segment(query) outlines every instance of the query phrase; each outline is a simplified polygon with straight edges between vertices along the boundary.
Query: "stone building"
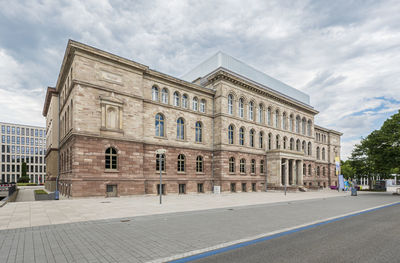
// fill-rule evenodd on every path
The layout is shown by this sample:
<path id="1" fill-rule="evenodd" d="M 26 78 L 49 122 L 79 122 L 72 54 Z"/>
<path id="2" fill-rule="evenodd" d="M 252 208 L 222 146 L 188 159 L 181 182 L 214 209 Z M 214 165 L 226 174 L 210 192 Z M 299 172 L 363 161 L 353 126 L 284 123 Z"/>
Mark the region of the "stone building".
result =
<path id="1" fill-rule="evenodd" d="M 309 96 L 221 52 L 217 53 L 181 78 L 172 77 L 135 62 L 74 41 L 69 40 L 55 89 L 49 89 L 44 108 L 47 119 L 48 136 L 55 133 L 55 121 L 59 123 L 59 143 L 49 144 L 59 156 L 60 162 L 59 186 L 62 194 L 72 196 L 117 196 L 135 194 L 157 194 L 160 168 L 163 176 L 163 189 L 165 193 L 180 193 L 211 192 L 214 186 L 220 186 L 222 191 L 263 191 L 266 186 L 279 189 L 285 185 L 292 188 L 316 186 L 326 187 L 338 184 L 335 172 L 334 157 L 340 155 L 340 132 L 314 125 L 314 116 L 319 113 L 310 105 Z M 48 166 L 56 167 L 55 158 L 47 154 Z M 161 148 L 166 149 L 166 155 L 157 156 L 155 151 Z"/>

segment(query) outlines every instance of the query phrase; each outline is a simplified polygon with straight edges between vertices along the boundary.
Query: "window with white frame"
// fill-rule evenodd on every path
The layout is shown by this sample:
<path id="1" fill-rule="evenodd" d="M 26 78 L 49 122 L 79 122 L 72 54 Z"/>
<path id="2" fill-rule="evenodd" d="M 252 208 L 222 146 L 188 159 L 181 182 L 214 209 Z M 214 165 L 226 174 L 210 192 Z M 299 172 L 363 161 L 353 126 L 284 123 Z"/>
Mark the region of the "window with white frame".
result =
<path id="1" fill-rule="evenodd" d="M 228 96 L 228 114 L 233 115 L 233 96 L 234 95 L 230 94 Z"/>
<path id="2" fill-rule="evenodd" d="M 155 101 L 159 101 L 159 91 L 158 87 L 154 86 L 152 88 L 152 100 Z"/>
<path id="3" fill-rule="evenodd" d="M 197 97 L 194 97 L 192 103 L 192 108 L 194 111 L 198 111 L 198 101 Z"/>

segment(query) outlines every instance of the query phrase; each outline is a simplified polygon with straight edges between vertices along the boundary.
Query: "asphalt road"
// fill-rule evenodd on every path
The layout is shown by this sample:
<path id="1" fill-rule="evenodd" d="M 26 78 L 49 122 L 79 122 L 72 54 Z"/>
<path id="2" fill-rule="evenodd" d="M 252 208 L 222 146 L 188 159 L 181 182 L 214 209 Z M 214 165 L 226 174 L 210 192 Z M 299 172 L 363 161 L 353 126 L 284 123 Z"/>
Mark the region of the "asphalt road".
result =
<path id="1" fill-rule="evenodd" d="M 400 262 L 400 205 L 397 205 L 358 215 L 341 220 L 283 236 L 270 240 L 243 247 L 218 254 L 195 261 L 196 263 L 205 262 L 303 262 L 311 263 L 314 262 L 364 262 Z"/>

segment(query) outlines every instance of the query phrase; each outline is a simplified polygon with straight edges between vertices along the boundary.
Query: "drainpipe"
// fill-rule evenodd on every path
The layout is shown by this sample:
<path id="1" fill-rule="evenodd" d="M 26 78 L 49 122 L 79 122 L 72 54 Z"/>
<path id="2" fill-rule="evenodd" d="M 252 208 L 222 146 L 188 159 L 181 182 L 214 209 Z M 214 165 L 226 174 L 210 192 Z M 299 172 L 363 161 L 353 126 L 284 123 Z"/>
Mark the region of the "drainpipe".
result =
<path id="1" fill-rule="evenodd" d="M 214 131 L 215 113 L 215 95 L 212 101 L 212 134 L 212 155 L 211 153 L 212 161 L 212 192 L 214 189 L 215 182 L 214 177 Z"/>
<path id="2" fill-rule="evenodd" d="M 56 187 L 55 196 L 55 200 L 58 200 L 59 198 L 59 186 L 60 168 L 60 97 L 58 93 L 58 113 L 57 117 L 58 121 L 58 161 L 57 159 L 58 167 L 58 171 L 56 179 Z"/>

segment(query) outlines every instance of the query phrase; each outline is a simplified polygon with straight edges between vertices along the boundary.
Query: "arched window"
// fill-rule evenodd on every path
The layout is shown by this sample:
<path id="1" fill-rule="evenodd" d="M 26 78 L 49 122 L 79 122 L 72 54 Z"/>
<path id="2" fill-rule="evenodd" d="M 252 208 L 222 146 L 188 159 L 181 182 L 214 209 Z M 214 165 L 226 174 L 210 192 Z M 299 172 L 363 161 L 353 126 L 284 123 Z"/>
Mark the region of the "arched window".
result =
<path id="1" fill-rule="evenodd" d="M 300 133 L 300 123 L 301 121 L 300 116 L 297 116 L 296 119 L 296 133 Z"/>
<path id="2" fill-rule="evenodd" d="M 199 173 L 203 172 L 203 157 L 201 156 L 197 156 L 196 161 L 196 172 L 201 172 Z"/>
<path id="3" fill-rule="evenodd" d="M 276 135 L 276 149 L 279 149 L 280 147 L 280 136 L 278 135 Z"/>
<path id="4" fill-rule="evenodd" d="M 254 133 L 255 133 L 253 129 L 251 129 L 250 132 L 250 146 L 253 147 L 254 147 Z"/>
<path id="5" fill-rule="evenodd" d="M 239 143 L 240 145 L 244 145 L 244 135 L 245 137 L 244 133 L 244 129 L 242 126 L 239 131 Z"/>
<path id="6" fill-rule="evenodd" d="M 278 128 L 279 126 L 279 110 L 276 110 L 275 113 L 275 127 Z"/>
<path id="7" fill-rule="evenodd" d="M 184 108 L 188 108 L 188 96 L 185 94 L 183 94 L 182 99 L 182 107 Z"/>
<path id="8" fill-rule="evenodd" d="M 165 88 L 163 88 L 162 91 L 162 103 L 168 104 L 168 90 Z"/>
<path id="9" fill-rule="evenodd" d="M 264 147 L 263 142 L 263 133 L 262 130 L 259 134 L 259 148 L 263 148 Z"/>
<path id="10" fill-rule="evenodd" d="M 178 106 L 176 107 L 180 106 L 180 96 L 178 92 L 174 92 L 174 106 Z"/>
<path id="11" fill-rule="evenodd" d="M 233 96 L 234 95 L 230 94 L 228 96 L 228 114 L 233 115 Z"/>
<path id="12" fill-rule="evenodd" d="M 271 150 L 272 148 L 272 135 L 270 132 L 268 135 L 268 150 Z"/>
<path id="13" fill-rule="evenodd" d="M 229 171 L 230 173 L 234 173 L 235 171 L 235 159 L 234 157 L 230 157 L 229 160 Z"/>
<path id="14" fill-rule="evenodd" d="M 200 104 L 200 112 L 205 113 L 206 105 L 206 100 L 205 99 L 201 99 Z"/>
<path id="15" fill-rule="evenodd" d="M 117 170 L 117 150 L 115 149 L 116 148 L 110 147 L 106 149 L 105 154 L 105 169 Z"/>
<path id="16" fill-rule="evenodd" d="M 240 98 L 239 101 L 239 117 L 243 118 L 244 116 L 244 102 L 243 98 Z"/>
<path id="17" fill-rule="evenodd" d="M 152 100 L 154 101 L 158 101 L 159 99 L 159 92 L 158 87 L 154 86 L 152 88 Z"/>
<path id="18" fill-rule="evenodd" d="M 285 111 L 282 115 L 282 129 L 286 130 L 287 128 L 286 121 L 287 123 L 287 116 Z"/>
<path id="19" fill-rule="evenodd" d="M 184 122 L 183 118 L 178 118 L 177 123 L 177 139 L 182 140 L 186 139 L 185 138 L 185 129 Z"/>
<path id="20" fill-rule="evenodd" d="M 160 155 L 158 154 L 156 154 L 156 171 L 160 171 L 160 167 L 161 167 L 161 170 L 164 171 L 165 171 L 165 154 L 161 154 L 161 166 L 160 165 Z"/>
<path id="21" fill-rule="evenodd" d="M 322 160 L 325 160 L 325 148 L 322 148 Z"/>
<path id="22" fill-rule="evenodd" d="M 308 155 L 311 156 L 312 154 L 312 145 L 310 141 L 308 144 Z"/>
<path id="23" fill-rule="evenodd" d="M 316 149 L 316 155 L 318 156 L 316 156 L 319 161 L 320 157 L 320 149 L 318 146 Z"/>
<path id="24" fill-rule="evenodd" d="M 180 172 L 184 172 L 185 170 L 185 156 L 183 154 L 179 154 L 178 156 L 177 171 Z"/>
<path id="25" fill-rule="evenodd" d="M 192 108 L 194 111 L 198 111 L 198 101 L 197 97 L 194 97 L 192 103 Z"/>
<path id="26" fill-rule="evenodd" d="M 229 125 L 228 130 L 228 138 L 229 144 L 234 144 L 234 127 L 233 125 Z"/>
<path id="27" fill-rule="evenodd" d="M 263 105 L 261 104 L 259 104 L 258 113 L 258 121 L 259 123 L 263 123 Z"/>
<path id="28" fill-rule="evenodd" d="M 271 109 L 272 108 L 268 107 L 267 112 L 267 124 L 271 126 L 272 122 L 271 118 L 272 120 L 272 114 Z"/>
<path id="29" fill-rule="evenodd" d="M 297 139 L 296 144 L 296 151 L 300 151 L 300 141 L 301 140 Z"/>
<path id="30" fill-rule="evenodd" d="M 312 175 L 311 172 L 312 172 L 311 168 L 311 164 L 309 164 L 308 167 L 308 175 L 311 176 Z"/>
<path id="31" fill-rule="evenodd" d="M 292 137 L 290 140 L 290 150 L 294 150 L 294 140 Z"/>
<path id="32" fill-rule="evenodd" d="M 306 143 L 304 140 L 302 143 L 302 149 L 304 153 L 305 155 L 307 151 L 306 145 Z"/>
<path id="33" fill-rule="evenodd" d="M 245 168 L 246 164 L 246 160 L 245 159 L 241 159 L 240 162 L 240 173 L 246 173 L 246 166 Z"/>
<path id="34" fill-rule="evenodd" d="M 311 136 L 311 130 L 312 124 L 311 120 L 308 120 L 307 127 L 307 135 L 310 136 Z"/>
<path id="35" fill-rule="evenodd" d="M 303 175 L 306 175 L 306 166 L 307 165 L 303 164 Z"/>
<path id="36" fill-rule="evenodd" d="M 303 118 L 302 121 L 302 134 L 306 135 L 306 127 L 307 123 L 305 118 Z"/>
<path id="37" fill-rule="evenodd" d="M 289 122 L 289 130 L 293 132 L 294 128 L 293 130 L 293 122 L 294 120 L 293 115 L 290 115 Z"/>
<path id="38" fill-rule="evenodd" d="M 202 142 L 202 126 L 201 122 L 196 122 L 195 132 L 195 136 L 196 142 Z"/>
<path id="39" fill-rule="evenodd" d="M 256 163 L 255 159 L 252 159 L 251 162 L 251 173 L 254 174 L 255 174 L 256 170 Z"/>
<path id="40" fill-rule="evenodd" d="M 249 120 L 254 120 L 254 103 L 251 101 L 249 104 L 248 108 L 249 110 Z"/>
<path id="41" fill-rule="evenodd" d="M 287 138 L 286 135 L 283 139 L 283 149 L 287 149 Z"/>
<path id="42" fill-rule="evenodd" d="M 321 167 L 317 166 L 317 175 L 319 178 L 320 174 L 320 168 Z"/>
<path id="43" fill-rule="evenodd" d="M 260 160 L 260 174 L 261 176 L 264 172 L 264 160 Z"/>
<path id="44" fill-rule="evenodd" d="M 158 113 L 155 118 L 155 136 L 164 137 L 164 116 L 162 114 Z"/>

